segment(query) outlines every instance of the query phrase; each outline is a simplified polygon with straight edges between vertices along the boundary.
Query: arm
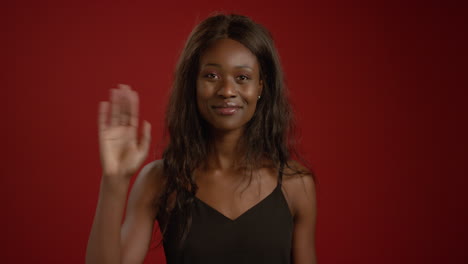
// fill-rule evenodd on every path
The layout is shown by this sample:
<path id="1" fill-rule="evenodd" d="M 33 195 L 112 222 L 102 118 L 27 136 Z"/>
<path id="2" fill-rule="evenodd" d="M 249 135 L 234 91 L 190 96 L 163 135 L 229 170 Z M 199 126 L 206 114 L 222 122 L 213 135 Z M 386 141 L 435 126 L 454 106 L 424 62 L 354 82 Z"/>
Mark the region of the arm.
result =
<path id="1" fill-rule="evenodd" d="M 120 263 L 120 247 L 119 243 L 120 237 L 120 229 L 125 203 L 126 195 L 128 187 L 128 183 L 122 182 L 123 183 L 112 182 L 109 176 L 103 175 L 101 181 L 99 197 L 92 227 L 88 242 L 86 254 L 86 263 Z"/>
<path id="2" fill-rule="evenodd" d="M 99 127 L 99 142 L 102 173 L 99 198 L 86 252 L 86 263 L 121 263 L 126 251 L 121 249 L 121 223 L 130 179 L 141 166 L 147 156 L 150 143 L 150 126 L 149 122 L 144 122 L 142 135 L 138 140 L 138 94 L 128 86 L 120 84 L 120 89 L 111 89 L 111 102 L 100 102 L 98 123 Z M 145 189 L 137 186 L 144 185 L 150 178 L 150 170 L 145 167 L 140 174 L 131 196 L 133 203 L 144 202 L 148 194 L 144 192 Z M 138 213 L 141 219 L 145 213 Z M 129 217 L 135 214 L 133 210 Z M 150 217 L 148 211 L 145 217 Z M 139 212 L 144 209 L 136 209 Z"/>
<path id="3" fill-rule="evenodd" d="M 134 184 L 128 200 L 126 215 L 124 222 L 121 229 L 121 263 L 143 263 L 151 241 L 156 214 L 158 209 L 156 204 L 163 190 L 162 171 L 163 164 L 162 161 L 155 161 L 144 167 Z"/>
<path id="4" fill-rule="evenodd" d="M 156 218 L 157 207 L 154 203 L 155 199 L 159 198 L 163 185 L 161 180 L 162 170 L 162 162 L 158 161 L 154 161 L 143 168 L 135 181 L 129 196 L 125 218 L 123 225 L 121 225 L 121 221 L 123 214 L 127 189 L 125 185 L 120 188 L 113 189 L 111 184 L 106 183 L 104 176 L 101 186 L 101 190 L 95 217 L 88 245 L 86 263 L 121 263 L 143 263 L 151 240 L 155 216 Z"/>
<path id="5" fill-rule="evenodd" d="M 294 183 L 296 191 L 293 199 L 295 212 L 294 219 L 293 243 L 292 247 L 293 261 L 294 264 L 316 264 L 315 239 L 316 211 L 316 201 L 315 184 L 313 178 L 309 175 L 301 175 Z"/>

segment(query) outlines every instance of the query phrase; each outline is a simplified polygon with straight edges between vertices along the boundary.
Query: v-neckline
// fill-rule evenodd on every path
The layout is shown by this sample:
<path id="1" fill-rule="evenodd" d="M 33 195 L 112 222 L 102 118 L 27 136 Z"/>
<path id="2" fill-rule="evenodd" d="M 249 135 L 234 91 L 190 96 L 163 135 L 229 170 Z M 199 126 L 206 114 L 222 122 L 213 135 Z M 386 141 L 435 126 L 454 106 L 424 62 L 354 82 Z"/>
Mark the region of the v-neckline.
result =
<path id="1" fill-rule="evenodd" d="M 199 198 L 195 195 L 195 199 L 202 203 L 204 205 L 208 208 L 224 218 L 231 222 L 236 222 L 245 215 L 250 212 L 254 210 L 254 209 L 262 204 L 274 194 L 280 186 L 280 184 L 277 184 L 277 185 L 270 194 L 265 197 L 260 201 L 245 211 L 234 219 L 229 218 L 218 210 L 213 207 Z"/>

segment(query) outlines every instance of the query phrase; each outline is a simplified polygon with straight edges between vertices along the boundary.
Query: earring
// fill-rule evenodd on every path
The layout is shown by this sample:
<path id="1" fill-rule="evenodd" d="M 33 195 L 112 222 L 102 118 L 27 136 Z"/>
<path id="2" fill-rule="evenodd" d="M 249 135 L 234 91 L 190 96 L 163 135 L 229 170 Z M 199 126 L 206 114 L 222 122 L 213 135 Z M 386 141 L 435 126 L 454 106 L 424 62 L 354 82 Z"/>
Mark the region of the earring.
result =
<path id="1" fill-rule="evenodd" d="M 259 99 L 262 97 L 259 95 L 258 98 Z"/>

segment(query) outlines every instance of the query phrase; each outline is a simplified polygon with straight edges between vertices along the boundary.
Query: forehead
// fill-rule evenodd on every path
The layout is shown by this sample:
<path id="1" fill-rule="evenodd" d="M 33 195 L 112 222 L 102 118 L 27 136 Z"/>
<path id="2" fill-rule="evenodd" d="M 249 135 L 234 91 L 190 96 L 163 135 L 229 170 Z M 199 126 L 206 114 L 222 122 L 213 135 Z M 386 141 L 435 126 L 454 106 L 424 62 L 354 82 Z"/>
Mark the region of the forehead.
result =
<path id="1" fill-rule="evenodd" d="M 228 67 L 247 66 L 253 69 L 257 69 L 258 65 L 257 58 L 249 49 L 239 42 L 231 39 L 220 39 L 211 45 L 202 55 L 200 59 L 200 63 L 202 67 L 208 64 L 216 64 L 222 67 Z"/>

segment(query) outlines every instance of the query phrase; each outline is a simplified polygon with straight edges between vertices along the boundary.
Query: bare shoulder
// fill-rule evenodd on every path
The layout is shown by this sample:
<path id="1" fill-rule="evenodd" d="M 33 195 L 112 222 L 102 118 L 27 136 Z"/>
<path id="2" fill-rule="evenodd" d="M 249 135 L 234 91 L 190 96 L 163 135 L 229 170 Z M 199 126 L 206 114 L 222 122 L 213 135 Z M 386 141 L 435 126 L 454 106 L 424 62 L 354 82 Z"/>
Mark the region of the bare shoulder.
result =
<path id="1" fill-rule="evenodd" d="M 315 189 L 315 181 L 313 173 L 307 168 L 303 165 L 296 161 L 292 160 L 284 167 L 283 176 L 283 183 L 285 187 L 290 189 L 293 191 L 298 191 L 300 188 L 307 192 L 314 191 Z"/>
<path id="2" fill-rule="evenodd" d="M 153 188 L 161 187 L 161 185 L 163 182 L 163 160 L 156 160 L 147 164 L 142 168 L 135 181 L 135 184 L 140 184 L 144 183 L 145 186 Z"/>
<path id="3" fill-rule="evenodd" d="M 138 176 L 137 175 L 137 180 L 144 181 L 148 183 L 149 184 L 158 184 L 162 182 L 163 178 L 163 160 L 155 160 L 145 165 L 141 170 Z"/>
<path id="4" fill-rule="evenodd" d="M 129 199 L 129 203 L 136 202 L 133 204 L 140 205 L 153 206 L 155 201 L 161 194 L 165 184 L 163 174 L 163 160 L 156 160 L 149 163 L 142 168 L 135 181 L 130 194 Z"/>
<path id="5" fill-rule="evenodd" d="M 314 209 L 316 205 L 316 188 L 315 179 L 313 174 L 310 170 L 300 163 L 296 161 L 293 160 L 289 161 L 287 166 L 285 166 L 283 174 L 283 188 L 291 210 L 293 215 L 295 217 L 299 214 L 305 210 Z"/>

